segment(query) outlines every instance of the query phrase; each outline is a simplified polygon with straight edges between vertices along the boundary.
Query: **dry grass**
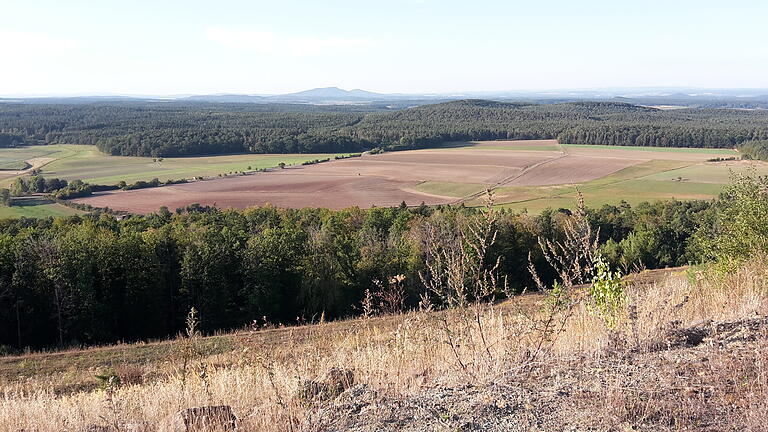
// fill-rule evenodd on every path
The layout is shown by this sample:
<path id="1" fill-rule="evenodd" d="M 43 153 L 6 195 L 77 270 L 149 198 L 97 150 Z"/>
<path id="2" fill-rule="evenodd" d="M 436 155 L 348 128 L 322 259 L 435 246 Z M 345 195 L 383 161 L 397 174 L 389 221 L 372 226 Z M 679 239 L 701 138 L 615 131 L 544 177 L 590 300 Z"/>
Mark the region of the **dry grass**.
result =
<path id="1" fill-rule="evenodd" d="M 525 361 L 540 335 L 519 309 L 540 310 L 544 297 L 528 296 L 482 310 L 482 325 L 465 325 L 468 311 L 414 312 L 386 318 L 326 324 L 274 331 L 275 337 L 265 338 L 262 331 L 234 338 L 235 350 L 198 355 L 195 346 L 204 340 L 175 341 L 170 356 L 113 371 L 122 378 L 121 386 L 56 395 L 55 382 L 68 374 L 23 377 L 4 383 L 0 391 L 0 431 L 67 431 L 86 426 L 146 422 L 154 425 L 180 409 L 204 405 L 230 405 L 243 421 L 243 431 L 288 431 L 310 429 L 316 403 L 296 396 L 304 380 L 320 379 L 332 366 L 354 371 L 355 380 L 392 397 L 408 397 L 435 386 L 483 385 L 501 380 L 525 380 L 537 371 L 571 368 L 571 373 L 587 373 L 568 365 L 608 362 L 612 368 L 591 378 L 605 387 L 580 403 L 605 413 L 604 422 L 627 425 L 628 430 L 698 430 L 702 417 L 722 415 L 746 429 L 756 431 L 768 423 L 768 347 L 763 339 L 736 351 L 720 349 L 706 354 L 707 361 L 701 364 L 681 361 L 674 350 L 655 351 L 660 337 L 671 328 L 682 328 L 703 320 L 736 320 L 768 314 L 768 261 L 756 258 L 731 276 L 717 277 L 705 272 L 678 271 L 652 283 L 636 283 L 628 289 L 627 306 L 620 326 L 611 331 L 582 305 L 577 305 L 562 331 L 547 346 L 547 352 L 531 363 Z M 645 374 L 627 376 L 624 370 L 639 361 Z M 622 359 L 635 355 L 629 364 Z"/>

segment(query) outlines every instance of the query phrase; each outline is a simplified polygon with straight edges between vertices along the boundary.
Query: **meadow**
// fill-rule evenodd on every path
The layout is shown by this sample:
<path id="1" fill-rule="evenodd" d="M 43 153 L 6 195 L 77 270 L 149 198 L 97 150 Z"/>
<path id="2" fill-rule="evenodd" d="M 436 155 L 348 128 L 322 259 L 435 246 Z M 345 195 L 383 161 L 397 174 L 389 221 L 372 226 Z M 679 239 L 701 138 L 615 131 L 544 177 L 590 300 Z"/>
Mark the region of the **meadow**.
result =
<path id="1" fill-rule="evenodd" d="M 236 172 L 275 167 L 282 162 L 288 165 L 299 164 L 316 159 L 332 158 L 343 153 L 325 154 L 242 154 L 192 157 L 160 158 L 121 156 L 111 156 L 103 154 L 95 146 L 58 144 L 49 146 L 27 147 L 20 149 L 0 149 L 0 163 L 14 163 L 42 157 L 52 159 L 40 167 L 42 174 L 47 177 L 55 177 L 67 180 L 79 179 L 89 183 L 111 185 L 123 181 L 130 183 L 140 180 L 148 181 L 156 178 L 163 180 L 211 176 Z M 0 184 L 9 184 L 7 179 Z"/>
<path id="2" fill-rule="evenodd" d="M 21 199 L 16 199 L 13 207 L 0 206 L 0 219 L 5 218 L 16 218 L 20 217 L 35 218 L 43 218 L 51 216 L 57 217 L 60 216 L 67 216 L 77 214 L 82 214 L 82 212 L 74 209 L 51 201 L 42 197 L 25 197 Z"/>

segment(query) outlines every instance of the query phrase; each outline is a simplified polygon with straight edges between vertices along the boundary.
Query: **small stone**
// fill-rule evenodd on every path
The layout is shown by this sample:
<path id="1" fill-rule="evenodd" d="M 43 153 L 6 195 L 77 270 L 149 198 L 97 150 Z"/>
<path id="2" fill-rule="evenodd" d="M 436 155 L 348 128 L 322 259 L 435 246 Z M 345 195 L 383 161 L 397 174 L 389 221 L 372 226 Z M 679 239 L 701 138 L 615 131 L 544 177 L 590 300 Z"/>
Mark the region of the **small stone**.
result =
<path id="1" fill-rule="evenodd" d="M 226 405 L 220 406 L 210 406 L 194 407 L 180 411 L 173 415 L 164 430 L 170 432 L 214 432 L 235 431 L 236 427 L 237 419 L 231 407 Z"/>
<path id="2" fill-rule="evenodd" d="M 335 367 L 330 369 L 326 375 L 325 383 L 332 394 L 337 395 L 354 385 L 354 371 Z"/>
<path id="3" fill-rule="evenodd" d="M 77 432 L 111 432 L 111 428 L 107 426 L 91 424 L 80 428 Z"/>
<path id="4" fill-rule="evenodd" d="M 304 380 L 300 382 L 296 397 L 301 400 L 308 401 L 323 399 L 330 393 L 328 387 L 325 383 L 312 380 Z"/>
<path id="5" fill-rule="evenodd" d="M 155 430 L 149 422 L 132 422 L 128 423 L 120 424 L 120 432 L 153 432 Z"/>

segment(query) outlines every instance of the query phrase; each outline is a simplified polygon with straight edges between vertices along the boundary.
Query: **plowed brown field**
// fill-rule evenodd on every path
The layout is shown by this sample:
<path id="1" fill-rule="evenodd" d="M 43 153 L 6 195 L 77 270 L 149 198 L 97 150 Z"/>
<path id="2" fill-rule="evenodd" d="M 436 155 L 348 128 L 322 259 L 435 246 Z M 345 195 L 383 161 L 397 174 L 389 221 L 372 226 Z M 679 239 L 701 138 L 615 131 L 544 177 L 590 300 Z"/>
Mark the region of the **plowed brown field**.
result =
<path id="1" fill-rule="evenodd" d="M 290 208 L 313 207 L 341 208 L 348 207 L 394 206 L 404 201 L 409 205 L 455 203 L 457 194 L 450 197 L 419 190 L 416 186 L 423 182 L 435 182 L 445 184 L 469 184 L 477 187 L 516 186 L 540 186 L 581 183 L 600 178 L 637 164 L 652 160 L 705 161 L 709 154 L 613 148 L 581 148 L 577 146 L 560 147 L 555 140 L 481 142 L 444 148 L 385 153 L 304 166 L 295 166 L 269 172 L 140 190 L 107 192 L 76 200 L 80 203 L 138 213 L 154 212 L 162 205 L 172 209 L 193 203 L 240 208 L 268 204 Z"/>

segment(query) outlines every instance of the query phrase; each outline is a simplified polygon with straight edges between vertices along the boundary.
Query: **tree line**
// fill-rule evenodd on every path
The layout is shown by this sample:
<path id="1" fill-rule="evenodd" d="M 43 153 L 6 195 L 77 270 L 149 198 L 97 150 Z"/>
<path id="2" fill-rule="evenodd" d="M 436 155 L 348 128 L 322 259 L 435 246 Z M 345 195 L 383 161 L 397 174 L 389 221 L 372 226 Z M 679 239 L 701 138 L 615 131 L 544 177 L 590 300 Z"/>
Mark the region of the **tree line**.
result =
<path id="1" fill-rule="evenodd" d="M 363 107 L 254 104 L 157 103 L 27 104 L 0 104 L 0 147 L 58 143 L 95 145 L 106 154 L 159 157 L 249 152 L 260 153 L 314 153 L 357 152 L 379 148 L 391 150 L 430 147 L 452 141 L 498 139 L 557 139 L 563 143 L 621 145 L 730 148 L 747 141 L 768 139 L 768 112 L 761 110 L 695 109 L 664 110 L 615 102 L 581 102 L 549 104 L 506 103 L 480 100 L 461 100 L 398 110 Z"/>
<path id="2" fill-rule="evenodd" d="M 768 140 L 764 140 L 760 141 L 754 140 L 756 141 L 748 141 L 744 143 L 739 147 L 739 151 L 743 159 L 768 161 Z"/>
<path id="3" fill-rule="evenodd" d="M 367 291 L 376 294 L 391 277 L 402 274 L 406 306 L 415 306 L 424 290 L 419 274 L 424 268 L 430 230 L 453 234 L 467 229 L 474 218 L 484 217 L 479 210 L 461 207 L 374 208 L 369 210 L 283 209 L 264 207 L 241 210 L 192 206 L 172 212 L 164 208 L 156 214 L 118 218 L 104 213 L 45 219 L 9 219 L 0 221 L 0 329 L 0 345 L 11 351 L 26 347 L 37 348 L 142 340 L 172 336 L 184 328 L 184 318 L 190 307 L 198 308 L 204 332 L 241 328 L 254 320 L 288 324 L 306 320 L 352 316 L 360 312 L 359 306 Z M 608 206 L 589 211 L 589 221 L 599 230 L 606 257 L 616 265 L 654 267 L 681 265 L 697 258 L 687 244 L 711 203 L 670 201 L 652 204 Z M 562 240 L 564 223 L 571 217 L 568 210 L 546 210 L 538 216 L 499 210 L 494 227 L 499 234 L 487 258 L 489 263 L 500 257 L 500 269 L 514 291 L 532 286 L 527 270 L 529 255 L 538 269 L 546 268 L 537 246 L 539 238 Z"/>

